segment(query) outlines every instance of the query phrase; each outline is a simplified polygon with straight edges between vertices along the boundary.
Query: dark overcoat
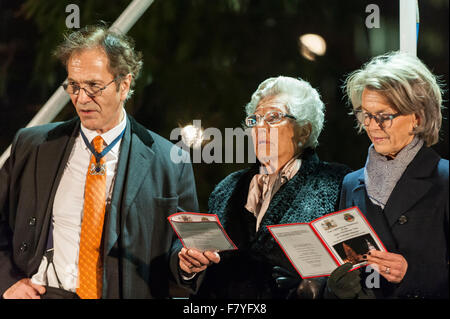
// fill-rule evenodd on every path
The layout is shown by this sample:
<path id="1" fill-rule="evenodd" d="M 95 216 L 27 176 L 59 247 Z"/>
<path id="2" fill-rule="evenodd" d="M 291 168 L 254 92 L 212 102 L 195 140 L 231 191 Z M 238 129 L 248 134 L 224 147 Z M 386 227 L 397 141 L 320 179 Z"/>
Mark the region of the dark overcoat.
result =
<path id="1" fill-rule="evenodd" d="M 371 224 L 388 251 L 400 254 L 407 260 L 408 266 L 406 274 L 401 283 L 397 284 L 392 284 L 380 276 L 379 288 L 372 289 L 378 298 L 449 298 L 449 252 L 448 248 L 449 208 L 449 164 L 448 160 L 441 159 L 433 149 L 423 146 L 406 169 L 393 190 L 383 210 L 371 202 L 367 195 L 364 178 L 364 169 L 353 172 L 346 176 L 343 182 L 340 209 L 357 206 Z M 367 279 L 370 287 L 376 283 L 372 273 L 362 270 L 364 286 Z"/>

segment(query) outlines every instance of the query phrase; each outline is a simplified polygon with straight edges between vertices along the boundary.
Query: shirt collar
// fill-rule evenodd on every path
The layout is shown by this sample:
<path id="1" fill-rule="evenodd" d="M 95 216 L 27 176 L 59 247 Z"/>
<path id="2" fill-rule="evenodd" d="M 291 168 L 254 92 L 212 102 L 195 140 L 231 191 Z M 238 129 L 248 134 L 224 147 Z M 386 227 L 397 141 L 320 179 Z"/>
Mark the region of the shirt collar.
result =
<path id="1" fill-rule="evenodd" d="M 126 112 L 124 108 L 122 108 L 123 114 L 124 115 L 122 120 L 118 125 L 106 132 L 100 135 L 103 139 L 106 144 L 107 145 L 108 145 L 113 142 L 116 137 L 124 130 L 126 126 L 127 118 Z M 81 129 L 91 144 L 94 138 L 99 135 L 95 130 L 90 130 L 83 126 L 82 122 L 81 125 Z M 111 150 L 111 152 L 117 154 L 119 150 L 120 142 L 120 140 Z M 89 148 L 85 145 L 84 144 L 85 150 Z"/>

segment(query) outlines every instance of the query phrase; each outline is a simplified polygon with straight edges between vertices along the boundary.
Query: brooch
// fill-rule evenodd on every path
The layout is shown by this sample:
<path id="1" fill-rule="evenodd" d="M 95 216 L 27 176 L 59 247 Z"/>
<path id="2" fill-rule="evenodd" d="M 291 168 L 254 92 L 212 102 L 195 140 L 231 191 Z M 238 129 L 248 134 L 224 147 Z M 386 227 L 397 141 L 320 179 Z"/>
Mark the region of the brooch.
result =
<path id="1" fill-rule="evenodd" d="M 105 175 L 105 164 L 95 163 L 97 164 L 92 163 L 90 168 L 89 171 L 89 175 Z"/>

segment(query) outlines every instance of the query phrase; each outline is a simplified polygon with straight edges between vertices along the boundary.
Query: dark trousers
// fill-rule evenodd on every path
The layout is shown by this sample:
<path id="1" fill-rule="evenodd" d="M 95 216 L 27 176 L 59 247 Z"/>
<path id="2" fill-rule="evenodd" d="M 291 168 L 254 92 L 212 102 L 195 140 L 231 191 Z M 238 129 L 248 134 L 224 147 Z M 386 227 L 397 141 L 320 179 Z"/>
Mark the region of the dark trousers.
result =
<path id="1" fill-rule="evenodd" d="M 42 296 L 41 294 L 41 299 L 80 299 L 78 295 L 76 293 L 70 292 L 60 288 L 57 288 L 46 286 L 46 291 Z"/>

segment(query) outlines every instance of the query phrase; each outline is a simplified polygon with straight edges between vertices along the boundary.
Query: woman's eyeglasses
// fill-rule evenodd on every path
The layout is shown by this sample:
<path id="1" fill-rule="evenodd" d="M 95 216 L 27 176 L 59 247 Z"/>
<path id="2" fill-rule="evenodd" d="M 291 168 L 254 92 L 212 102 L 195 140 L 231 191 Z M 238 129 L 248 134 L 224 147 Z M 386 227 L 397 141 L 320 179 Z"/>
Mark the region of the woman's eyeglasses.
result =
<path id="1" fill-rule="evenodd" d="M 245 125 L 250 128 L 257 126 L 260 121 L 263 120 L 270 125 L 276 124 L 282 121 L 285 117 L 290 118 L 295 120 L 296 118 L 293 116 L 289 114 L 284 113 L 280 111 L 268 111 L 268 112 L 263 115 L 264 116 L 257 114 L 253 114 L 246 117 L 245 121 Z"/>
<path id="2" fill-rule="evenodd" d="M 372 119 L 374 119 L 377 124 L 378 124 L 380 128 L 384 129 L 389 128 L 393 125 L 392 124 L 393 119 L 401 115 L 401 113 L 389 114 L 373 114 L 360 110 L 356 110 L 355 109 L 354 114 L 359 123 L 364 126 L 367 127 L 369 126 Z"/>

